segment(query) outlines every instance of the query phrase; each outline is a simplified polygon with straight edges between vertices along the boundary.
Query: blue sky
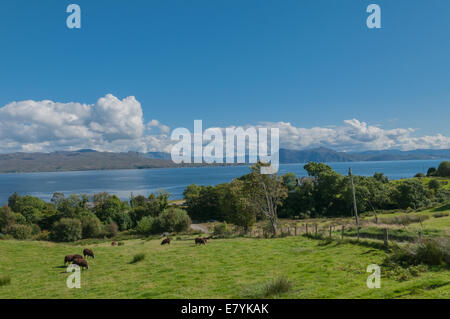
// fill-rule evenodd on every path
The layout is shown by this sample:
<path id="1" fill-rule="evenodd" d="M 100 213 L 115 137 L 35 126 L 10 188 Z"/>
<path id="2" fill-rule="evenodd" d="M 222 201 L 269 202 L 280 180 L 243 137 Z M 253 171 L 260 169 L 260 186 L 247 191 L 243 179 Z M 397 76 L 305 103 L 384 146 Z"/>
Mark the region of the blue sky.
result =
<path id="1" fill-rule="evenodd" d="M 255 124 L 262 122 L 287 122 L 297 128 L 341 126 L 345 120 L 355 119 L 386 130 L 414 128 L 413 136 L 437 135 L 450 136 L 450 40 L 450 2 L 445 0 L 415 1 L 294 0 L 262 1 L 251 0 L 239 1 L 194 0 L 190 1 L 95 1 L 25 1 L 0 1 L 0 107 L 14 101 L 32 100 L 94 104 L 100 98 L 109 93 L 120 99 L 133 95 L 142 107 L 144 123 L 154 119 L 171 127 L 193 127 L 193 119 L 203 119 L 204 127 Z M 71 3 L 79 4 L 82 11 L 82 29 L 72 31 L 66 27 L 66 6 Z M 382 29 L 368 29 L 365 22 L 368 15 L 365 9 L 370 2 L 381 6 Z"/>

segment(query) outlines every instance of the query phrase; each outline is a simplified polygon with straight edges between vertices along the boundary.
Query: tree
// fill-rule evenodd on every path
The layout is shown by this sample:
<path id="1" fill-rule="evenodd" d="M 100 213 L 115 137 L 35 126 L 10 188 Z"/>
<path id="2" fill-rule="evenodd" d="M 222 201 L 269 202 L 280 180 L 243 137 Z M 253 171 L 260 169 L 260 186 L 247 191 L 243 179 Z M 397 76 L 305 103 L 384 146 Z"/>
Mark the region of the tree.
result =
<path id="1" fill-rule="evenodd" d="M 262 213 L 271 225 L 272 233 L 275 236 L 277 232 L 278 223 L 277 208 L 282 205 L 283 201 L 287 196 L 287 188 L 283 183 L 280 177 L 276 174 L 261 174 L 261 167 L 268 165 L 259 162 L 251 167 L 252 172 L 244 178 L 247 189 L 246 194 L 249 194 L 250 202 L 259 213 Z"/>
<path id="2" fill-rule="evenodd" d="M 103 226 L 101 222 L 96 216 L 96 215 L 90 212 L 86 212 L 81 215 L 79 219 L 80 219 L 82 231 L 82 237 L 85 238 L 95 238 L 99 236 L 101 234 Z"/>
<path id="3" fill-rule="evenodd" d="M 436 175 L 440 177 L 450 177 L 450 161 L 444 161 L 442 162 L 441 162 L 437 170 Z"/>
<path id="4" fill-rule="evenodd" d="M 430 167 L 427 172 L 427 176 L 429 177 L 434 176 L 436 176 L 437 169 L 434 167 Z"/>
<path id="5" fill-rule="evenodd" d="M 78 240 L 82 238 L 82 227 L 81 223 L 79 219 L 69 218 L 62 218 L 61 220 L 55 223 L 51 235 L 51 239 L 55 241 L 62 242 L 69 242 Z"/>
<path id="6" fill-rule="evenodd" d="M 388 183 L 389 181 L 388 177 L 384 176 L 384 173 L 375 172 L 373 176 L 374 179 L 380 182 L 384 183 Z"/>
<path id="7" fill-rule="evenodd" d="M 282 176 L 282 178 L 283 184 L 286 186 L 288 191 L 290 192 L 294 191 L 297 185 L 298 185 L 297 176 L 293 173 L 289 172 Z"/>
<path id="8" fill-rule="evenodd" d="M 223 189 L 222 195 L 219 201 L 219 205 L 222 212 L 221 213 L 225 221 L 243 227 L 246 233 L 255 222 L 257 212 L 249 199 L 249 194 L 245 194 L 244 182 L 238 179 L 234 179 L 231 183 L 226 185 Z"/>
<path id="9" fill-rule="evenodd" d="M 329 166 L 323 163 L 309 162 L 304 167 L 304 169 L 308 172 L 309 176 L 316 177 L 316 178 L 322 173 L 328 173 L 333 172 L 333 169 Z"/>
<path id="10" fill-rule="evenodd" d="M 191 220 L 188 215 L 186 211 L 182 209 L 173 207 L 169 207 L 162 212 L 154 221 L 154 231 L 159 232 L 179 232 L 188 230 L 191 224 Z"/>
<path id="11" fill-rule="evenodd" d="M 11 210 L 9 206 L 7 204 L 2 207 L 0 207 L 0 232 L 6 232 L 8 228 L 16 223 L 16 219 L 14 214 Z"/>
<path id="12" fill-rule="evenodd" d="M 406 208 L 410 207 L 416 209 L 427 205 L 431 202 L 428 197 L 428 191 L 422 182 L 417 180 L 412 179 L 403 181 L 397 184 L 396 191 L 393 196 L 395 201 L 400 208 Z"/>

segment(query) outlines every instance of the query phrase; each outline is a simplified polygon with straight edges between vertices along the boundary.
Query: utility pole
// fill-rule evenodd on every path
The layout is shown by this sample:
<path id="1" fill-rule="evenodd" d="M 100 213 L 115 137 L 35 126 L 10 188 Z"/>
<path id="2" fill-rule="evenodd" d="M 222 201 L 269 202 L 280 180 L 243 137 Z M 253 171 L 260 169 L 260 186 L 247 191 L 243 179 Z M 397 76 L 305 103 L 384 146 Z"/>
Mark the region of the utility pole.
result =
<path id="1" fill-rule="evenodd" d="M 351 185 L 353 202 L 353 206 L 355 215 L 357 230 L 357 238 L 359 242 L 360 237 L 359 228 L 359 220 L 358 216 L 356 200 L 355 191 L 353 180 L 352 171 L 351 173 L 351 168 L 349 168 L 349 176 Z"/>

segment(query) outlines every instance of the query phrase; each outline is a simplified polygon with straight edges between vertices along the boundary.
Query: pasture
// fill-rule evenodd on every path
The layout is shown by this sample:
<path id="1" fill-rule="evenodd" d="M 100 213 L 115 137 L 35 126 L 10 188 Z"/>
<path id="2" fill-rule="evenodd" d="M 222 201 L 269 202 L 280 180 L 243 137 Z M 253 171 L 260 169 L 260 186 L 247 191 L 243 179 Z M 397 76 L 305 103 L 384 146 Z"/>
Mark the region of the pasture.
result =
<path id="1" fill-rule="evenodd" d="M 64 244 L 46 242 L 6 240 L 0 241 L 0 276 L 8 276 L 11 282 L 0 287 L 0 298 L 248 298 L 259 298 L 258 289 L 270 280 L 279 276 L 285 276 L 291 283 L 291 290 L 280 295 L 269 296 L 276 298 L 450 298 L 450 271 L 442 268 L 432 268 L 407 281 L 398 281 L 386 275 L 382 267 L 381 289 L 368 289 L 366 285 L 366 267 L 370 264 L 382 264 L 386 251 L 371 247 L 335 241 L 327 242 L 301 236 L 270 239 L 242 238 L 209 240 L 207 245 L 195 246 L 192 236 L 178 239 L 173 238 L 170 245 L 160 245 L 161 240 L 134 239 L 124 241 L 122 246 L 111 246 L 111 240 L 90 245 Z M 95 251 L 95 260 L 88 259 L 90 269 L 81 272 L 81 289 L 70 289 L 65 286 L 68 275 L 63 264 L 65 254 L 81 253 L 85 247 Z M 139 254 L 146 257 L 132 263 L 134 257 Z"/>

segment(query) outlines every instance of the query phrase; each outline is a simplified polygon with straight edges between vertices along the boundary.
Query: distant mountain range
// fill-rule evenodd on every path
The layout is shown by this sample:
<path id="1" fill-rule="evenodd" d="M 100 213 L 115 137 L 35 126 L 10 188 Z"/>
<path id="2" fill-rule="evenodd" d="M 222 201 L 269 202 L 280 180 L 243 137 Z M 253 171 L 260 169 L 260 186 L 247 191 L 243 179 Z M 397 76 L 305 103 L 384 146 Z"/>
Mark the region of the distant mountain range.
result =
<path id="1" fill-rule="evenodd" d="M 60 151 L 49 153 L 22 153 L 0 154 L 0 172 L 4 173 L 25 172 L 75 171 L 96 170 L 123 169 L 162 168 L 177 167 L 209 166 L 210 164 L 176 164 L 171 161 L 170 153 L 156 152 L 143 153 L 131 152 L 123 153 L 101 152 L 89 149 L 82 149 L 77 151 Z M 440 159 L 450 159 L 450 149 L 440 150 L 417 150 L 409 151 L 391 150 L 356 152 L 338 152 L 324 147 L 306 150 L 298 150 L 280 149 L 280 163 L 303 163 L 311 161 L 322 162 L 339 162 L 372 161 L 415 160 Z M 217 167 L 225 164 L 212 164 Z"/>

